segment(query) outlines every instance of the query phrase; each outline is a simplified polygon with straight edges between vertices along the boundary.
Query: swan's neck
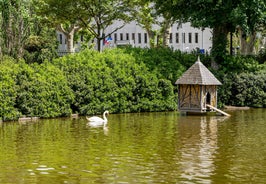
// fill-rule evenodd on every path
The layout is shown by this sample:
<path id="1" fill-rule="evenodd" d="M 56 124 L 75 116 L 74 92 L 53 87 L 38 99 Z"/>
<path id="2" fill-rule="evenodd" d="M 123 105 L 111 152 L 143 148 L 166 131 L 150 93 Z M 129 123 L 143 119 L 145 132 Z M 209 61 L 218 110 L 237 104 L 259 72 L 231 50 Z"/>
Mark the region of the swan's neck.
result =
<path id="1" fill-rule="evenodd" d="M 107 123 L 106 113 L 104 113 L 103 116 L 104 122 Z"/>

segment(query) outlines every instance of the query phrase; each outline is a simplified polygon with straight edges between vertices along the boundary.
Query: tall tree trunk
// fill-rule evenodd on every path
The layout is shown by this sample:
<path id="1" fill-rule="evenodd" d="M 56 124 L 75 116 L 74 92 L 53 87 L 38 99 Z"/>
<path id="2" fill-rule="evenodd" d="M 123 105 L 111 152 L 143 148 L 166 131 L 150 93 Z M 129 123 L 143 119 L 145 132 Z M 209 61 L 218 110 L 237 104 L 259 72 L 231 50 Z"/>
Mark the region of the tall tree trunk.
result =
<path id="1" fill-rule="evenodd" d="M 101 46 L 102 35 L 101 32 L 101 28 L 99 24 L 97 24 L 97 38 L 96 36 L 97 42 L 97 49 L 100 53 L 102 47 Z"/>
<path id="2" fill-rule="evenodd" d="M 244 33 L 240 32 L 241 34 L 240 43 L 241 41 L 241 49 L 240 47 L 241 54 L 245 55 L 252 54 L 254 50 L 254 47 L 256 39 L 256 32 L 254 32 L 254 33 L 247 36 L 245 35 L 241 35 Z"/>
<path id="3" fill-rule="evenodd" d="M 246 55 L 246 53 L 247 47 L 246 49 L 247 44 L 246 37 L 247 39 L 246 33 L 245 35 L 240 27 L 239 30 L 238 29 L 240 36 L 240 52 L 242 55 Z"/>
<path id="4" fill-rule="evenodd" d="M 60 24 L 57 28 L 58 31 L 62 32 L 65 36 L 67 40 L 67 52 L 72 53 L 75 51 L 74 48 L 74 37 L 75 33 L 81 28 L 79 26 L 71 25 L 67 30 L 63 28 L 62 24 Z"/>
<path id="5" fill-rule="evenodd" d="M 255 49 L 256 36 L 256 32 L 253 32 L 253 33 L 249 35 L 249 41 L 247 47 L 247 54 L 253 54 Z"/>
<path id="6" fill-rule="evenodd" d="M 66 35 L 67 37 L 67 44 L 68 52 L 73 53 L 74 51 L 74 32 L 75 34 L 74 29 L 73 29 Z"/>
<path id="7" fill-rule="evenodd" d="M 214 59 L 214 62 L 220 63 L 223 62 L 223 59 L 226 54 L 227 38 L 227 36 L 229 32 L 226 25 L 218 25 L 213 28 L 213 29 L 212 48 L 211 53 Z"/>
<path id="8" fill-rule="evenodd" d="M 165 19 L 163 23 L 162 30 L 162 34 L 163 46 L 168 46 L 169 44 L 169 40 L 171 29 L 171 21 L 166 19 Z"/>
<path id="9" fill-rule="evenodd" d="M 150 29 L 146 29 L 148 36 L 151 49 L 152 48 L 156 47 L 155 46 L 155 32 Z"/>

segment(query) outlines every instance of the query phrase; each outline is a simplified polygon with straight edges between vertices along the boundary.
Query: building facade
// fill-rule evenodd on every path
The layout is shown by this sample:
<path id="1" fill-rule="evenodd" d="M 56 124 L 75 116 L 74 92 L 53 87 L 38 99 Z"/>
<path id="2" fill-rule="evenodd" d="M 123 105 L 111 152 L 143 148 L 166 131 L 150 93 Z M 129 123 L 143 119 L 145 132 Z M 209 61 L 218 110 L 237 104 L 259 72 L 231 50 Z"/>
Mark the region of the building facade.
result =
<path id="1" fill-rule="evenodd" d="M 176 23 L 171 26 L 169 31 L 169 35 L 168 46 L 174 50 L 180 50 L 184 52 L 190 52 L 194 50 L 199 50 L 204 53 L 208 52 L 209 54 L 212 44 L 212 34 L 211 29 L 206 28 L 202 29 L 192 27 L 190 23 L 184 23 L 182 24 Z M 118 21 L 112 25 L 108 27 L 105 31 L 105 35 L 111 34 L 109 38 L 108 36 L 108 40 L 103 40 L 102 49 L 122 46 L 123 45 L 130 45 L 134 47 L 146 48 L 150 48 L 150 41 L 147 32 L 134 21 L 127 24 L 122 28 L 112 33 L 113 30 L 121 23 Z M 59 43 L 58 51 L 66 51 L 67 49 L 66 39 L 62 33 L 58 32 L 57 35 Z M 75 44 L 75 51 L 79 51 L 81 41 Z M 159 26 L 155 27 L 153 28 L 159 30 Z"/>

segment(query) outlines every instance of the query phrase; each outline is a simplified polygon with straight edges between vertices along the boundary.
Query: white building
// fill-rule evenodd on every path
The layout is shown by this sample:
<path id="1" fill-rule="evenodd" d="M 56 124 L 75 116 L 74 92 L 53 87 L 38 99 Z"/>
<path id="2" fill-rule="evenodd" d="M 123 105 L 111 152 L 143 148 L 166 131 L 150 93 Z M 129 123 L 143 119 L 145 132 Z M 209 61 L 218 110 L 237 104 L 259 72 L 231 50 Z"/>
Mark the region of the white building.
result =
<path id="1" fill-rule="evenodd" d="M 212 44 L 212 39 L 211 41 L 212 36 L 211 29 L 205 28 L 206 29 L 193 28 L 190 23 L 186 23 L 180 24 L 176 23 L 172 25 L 170 30 L 169 41 L 169 47 L 175 50 L 180 50 L 184 52 L 190 52 L 194 50 L 199 49 L 204 50 L 205 53 L 210 51 Z M 150 47 L 149 40 L 147 32 L 134 21 L 130 22 L 132 23 L 127 24 L 122 28 L 111 34 L 110 38 L 109 38 L 108 42 L 105 41 L 101 44 L 103 48 L 102 49 L 124 45 L 131 45 L 134 47 L 142 47 L 140 48 Z M 59 51 L 67 51 L 66 40 L 62 33 L 58 32 L 59 47 Z M 105 30 L 105 35 L 110 34 L 117 26 L 120 22 L 116 22 Z M 80 43 L 77 43 L 75 49 L 78 52 Z"/>

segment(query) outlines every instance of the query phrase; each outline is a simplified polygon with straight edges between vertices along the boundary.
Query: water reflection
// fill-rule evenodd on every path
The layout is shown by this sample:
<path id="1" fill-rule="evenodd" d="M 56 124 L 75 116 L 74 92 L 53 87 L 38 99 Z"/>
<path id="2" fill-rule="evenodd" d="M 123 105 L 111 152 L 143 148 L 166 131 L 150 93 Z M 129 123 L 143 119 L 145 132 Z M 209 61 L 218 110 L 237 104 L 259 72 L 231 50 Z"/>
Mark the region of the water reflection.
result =
<path id="1" fill-rule="evenodd" d="M 180 163 L 181 173 L 181 178 L 187 179 L 187 180 L 192 182 L 195 181 L 199 181 L 202 183 L 211 183 L 210 179 L 212 174 L 215 169 L 214 160 L 216 151 L 218 146 L 217 143 L 218 142 L 217 137 L 217 132 L 218 130 L 217 123 L 225 120 L 226 118 L 222 117 L 212 116 L 184 116 L 180 118 L 179 127 L 182 143 Z"/>
<path id="2" fill-rule="evenodd" d="M 175 112 L 149 113 L 121 114 L 110 114 L 108 121 L 108 130 L 102 127 L 94 128 L 87 125 L 87 121 L 84 116 L 77 119 L 57 119 L 43 120 L 21 124 L 14 122 L 0 124 L 0 183 L 49 183 L 161 183 L 263 183 L 266 179 L 266 146 L 265 142 L 266 136 L 266 127 L 265 123 L 266 115 L 266 109 L 253 109 L 244 112 L 240 111 L 232 112 L 230 119 L 225 119 L 221 116 L 181 116 Z"/>
<path id="3" fill-rule="evenodd" d="M 107 137 L 109 130 L 109 129 L 108 125 L 100 125 L 94 126 L 93 124 L 87 123 L 87 128 L 91 130 L 94 129 L 102 129 L 104 133 L 104 135 L 106 135 Z"/>

